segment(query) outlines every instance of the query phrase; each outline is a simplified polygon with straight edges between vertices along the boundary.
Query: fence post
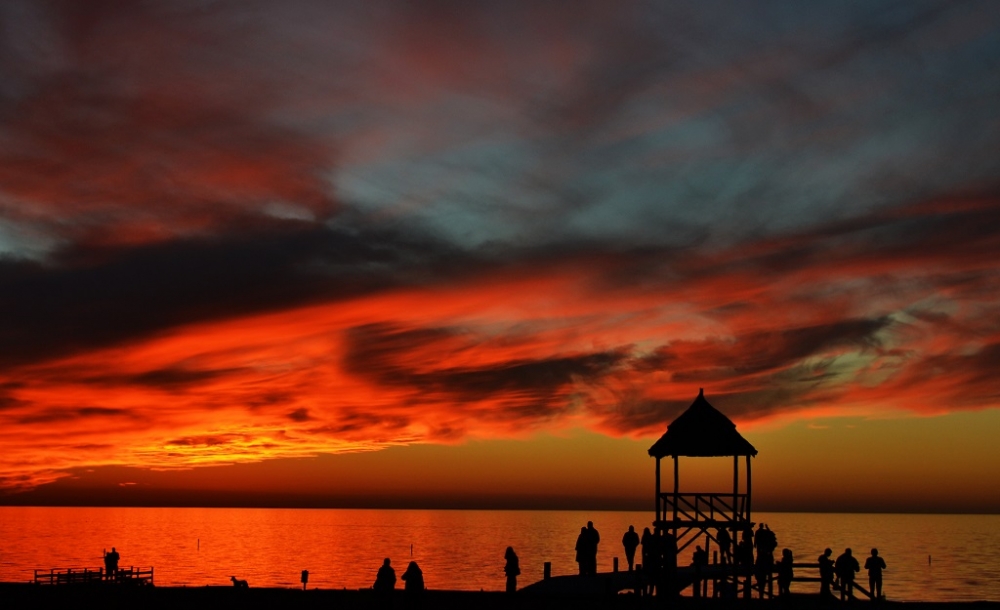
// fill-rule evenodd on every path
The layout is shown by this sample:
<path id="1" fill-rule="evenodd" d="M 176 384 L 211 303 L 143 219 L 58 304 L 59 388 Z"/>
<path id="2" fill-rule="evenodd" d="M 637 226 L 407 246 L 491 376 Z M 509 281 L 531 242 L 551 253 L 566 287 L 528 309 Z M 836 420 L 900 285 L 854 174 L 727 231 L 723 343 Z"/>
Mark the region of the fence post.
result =
<path id="1" fill-rule="evenodd" d="M 616 557 L 613 557 L 613 573 L 618 573 L 619 569 L 619 559 L 616 555 Z"/>
<path id="2" fill-rule="evenodd" d="M 551 562 L 544 562 L 543 567 L 543 580 L 547 580 L 551 578 Z"/>

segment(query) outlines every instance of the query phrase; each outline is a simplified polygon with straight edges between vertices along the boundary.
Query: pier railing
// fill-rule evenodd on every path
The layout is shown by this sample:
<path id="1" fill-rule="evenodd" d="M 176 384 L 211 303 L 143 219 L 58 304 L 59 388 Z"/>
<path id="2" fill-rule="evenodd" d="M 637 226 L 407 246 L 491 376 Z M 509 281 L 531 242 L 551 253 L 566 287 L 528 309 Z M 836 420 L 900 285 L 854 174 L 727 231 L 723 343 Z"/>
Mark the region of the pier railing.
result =
<path id="1" fill-rule="evenodd" d="M 34 583 L 40 585 L 68 585 L 93 584 L 146 585 L 153 585 L 154 571 L 153 567 L 145 568 L 130 567 L 126 568 L 120 568 L 113 574 L 107 574 L 103 568 L 54 568 L 47 570 L 34 570 Z"/>
<path id="2" fill-rule="evenodd" d="M 752 593 L 756 593 L 760 598 L 776 598 L 774 589 L 778 574 L 778 566 L 774 565 L 771 570 L 765 573 L 763 581 L 756 581 L 757 571 L 756 566 L 736 566 L 714 562 L 698 571 L 693 583 L 694 588 L 701 588 L 697 592 L 691 591 L 696 596 L 709 596 L 708 583 L 712 583 L 712 596 L 718 596 L 728 582 L 735 592 L 742 589 L 742 595 L 747 598 L 752 597 Z M 820 563 L 802 563 L 792 562 L 793 573 L 792 582 L 822 583 L 822 579 L 819 575 Z M 861 595 L 873 600 L 872 593 L 856 581 L 852 582 L 849 590 L 846 584 L 835 578 L 831 584 L 831 594 L 843 593 L 847 598 Z M 816 574 L 815 576 L 802 574 L 803 572 Z"/>
<path id="3" fill-rule="evenodd" d="M 693 598 L 716 598 L 729 599 L 742 598 L 776 599 L 777 565 L 760 574 L 757 566 L 718 562 L 718 556 L 713 563 L 702 566 L 687 565 L 675 568 L 669 580 L 657 581 L 657 569 L 650 572 L 644 566 L 638 565 L 634 571 L 619 572 L 617 556 L 613 560 L 613 571 L 587 576 L 573 575 L 551 576 L 551 563 L 545 562 L 543 569 L 543 580 L 527 586 L 524 590 L 544 594 L 612 594 L 627 590 L 641 596 L 652 595 L 655 587 L 664 586 L 668 596 L 683 594 L 686 590 Z M 794 574 L 791 582 L 804 583 L 816 583 L 815 595 L 820 593 L 819 563 L 803 563 L 792 563 Z M 857 597 L 864 596 L 871 598 L 870 592 L 855 582 L 852 587 L 851 595 Z M 833 581 L 829 593 L 834 597 L 844 589 L 840 582 Z"/>

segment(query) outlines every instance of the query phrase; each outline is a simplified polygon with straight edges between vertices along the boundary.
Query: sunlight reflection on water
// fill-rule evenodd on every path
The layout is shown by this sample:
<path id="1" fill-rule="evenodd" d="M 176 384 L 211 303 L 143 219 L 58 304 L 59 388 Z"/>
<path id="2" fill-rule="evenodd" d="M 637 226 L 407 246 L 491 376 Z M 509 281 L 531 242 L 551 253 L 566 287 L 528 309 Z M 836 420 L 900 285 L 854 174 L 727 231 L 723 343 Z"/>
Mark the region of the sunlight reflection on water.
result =
<path id="1" fill-rule="evenodd" d="M 0 581 L 29 581 L 35 569 L 102 566 L 102 550 L 115 546 L 122 555 L 122 566 L 154 567 L 157 585 L 226 585 L 231 574 L 248 580 L 252 586 L 298 587 L 300 570 L 310 570 L 310 588 L 360 588 L 370 586 L 383 557 L 391 557 L 398 576 L 412 558 L 422 566 L 428 588 L 471 590 L 503 590 L 503 551 L 510 544 L 521 556 L 521 586 L 541 579 L 544 561 L 552 561 L 554 575 L 576 573 L 573 547 L 580 527 L 592 519 L 602 536 L 598 569 L 610 572 L 614 555 L 625 565 L 620 539 L 630 523 L 640 531 L 652 521 L 649 512 L 286 509 L 132 508 L 78 508 L 0 507 Z M 798 562 L 813 562 L 827 545 L 837 554 L 850 545 L 862 563 L 873 545 L 886 560 L 885 591 L 889 599 L 916 601 L 1000 600 L 1000 516 L 962 515 L 897 515 L 757 513 L 754 521 L 768 523 L 778 536 L 779 548 L 791 548 Z M 792 590 L 809 591 L 816 585 L 795 583 Z M 858 578 L 866 585 L 864 572 Z"/>

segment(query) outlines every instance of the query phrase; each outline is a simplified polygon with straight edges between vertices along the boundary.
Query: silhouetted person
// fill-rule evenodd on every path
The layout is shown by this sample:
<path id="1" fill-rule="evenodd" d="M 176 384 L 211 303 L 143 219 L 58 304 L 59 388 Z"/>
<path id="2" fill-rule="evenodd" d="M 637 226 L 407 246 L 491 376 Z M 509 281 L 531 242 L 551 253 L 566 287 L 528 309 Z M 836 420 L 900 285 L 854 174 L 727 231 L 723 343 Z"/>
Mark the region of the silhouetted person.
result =
<path id="1" fill-rule="evenodd" d="M 788 548 L 782 550 L 782 558 L 778 563 L 777 567 L 778 577 L 778 586 L 779 596 L 784 596 L 790 594 L 790 584 L 793 578 L 793 554 Z"/>
<path id="2" fill-rule="evenodd" d="M 769 564 L 774 565 L 774 552 L 778 545 L 776 536 L 767 524 L 762 523 L 755 535 L 754 541 L 758 554 L 758 558 L 762 554 L 769 555 Z"/>
<path id="3" fill-rule="evenodd" d="M 241 589 L 247 589 L 249 588 L 247 580 L 238 579 L 234 576 L 231 576 L 231 580 L 234 588 Z"/>
<path id="4" fill-rule="evenodd" d="M 708 565 L 708 552 L 700 546 L 697 546 L 692 556 L 692 565 L 695 571 L 695 575 L 693 591 L 693 597 L 701 597 L 701 586 L 703 569 Z"/>
<path id="5" fill-rule="evenodd" d="M 754 576 L 759 592 L 763 596 L 768 578 L 773 572 L 774 564 L 773 555 L 767 553 L 759 552 L 754 563 Z"/>
<path id="6" fill-rule="evenodd" d="M 422 592 L 424 589 L 424 583 L 422 571 L 415 561 L 411 561 L 406 570 L 400 578 L 405 582 L 404 591 L 411 592 Z"/>
<path id="7" fill-rule="evenodd" d="M 696 568 L 700 568 L 708 565 L 708 555 L 707 551 L 703 550 L 701 546 L 696 546 L 696 550 L 694 552 L 692 556 L 692 565 L 696 567 Z"/>
<path id="8" fill-rule="evenodd" d="M 643 531 L 641 538 L 640 537 L 642 564 L 644 569 L 652 566 L 651 557 L 653 553 L 653 536 L 650 530 L 647 526 Z"/>
<path id="9" fill-rule="evenodd" d="M 834 577 L 834 562 L 831 558 L 832 553 L 832 549 L 826 548 L 823 554 L 818 557 L 819 569 L 821 585 L 820 593 L 822 597 L 832 597 L 831 587 Z"/>
<path id="10" fill-rule="evenodd" d="M 599 531 L 594 528 L 592 521 L 588 521 L 587 528 L 589 539 L 589 546 L 588 569 L 590 574 L 597 574 L 597 559 L 598 547 L 600 539 Z"/>
<path id="11" fill-rule="evenodd" d="M 389 558 L 385 558 L 383 564 L 379 569 L 373 587 L 374 590 L 384 592 L 393 590 L 396 582 L 395 570 L 391 567 Z"/>
<path id="12" fill-rule="evenodd" d="M 504 556 L 506 561 L 504 569 L 506 576 L 506 591 L 509 593 L 515 593 L 517 586 L 517 577 L 520 573 L 518 557 L 511 546 L 508 546 Z"/>
<path id="13" fill-rule="evenodd" d="M 866 559 L 865 568 L 868 572 L 870 589 L 873 601 L 882 599 L 882 571 L 887 568 L 884 559 L 878 555 L 878 549 L 872 548 L 870 557 Z"/>
<path id="14" fill-rule="evenodd" d="M 640 543 L 639 535 L 635 532 L 634 527 L 630 525 L 628 530 L 624 535 L 622 540 L 629 571 L 633 571 L 634 567 L 635 552 Z"/>
<path id="15" fill-rule="evenodd" d="M 112 580 L 116 577 L 118 569 L 118 565 L 120 558 L 120 556 L 115 547 L 112 547 L 112 551 L 109 553 L 105 552 L 104 556 L 104 560 L 106 572 L 106 577 L 108 580 Z"/>
<path id="16" fill-rule="evenodd" d="M 857 560 L 853 557 L 851 548 L 847 548 L 837 559 L 835 563 L 835 572 L 840 581 L 841 591 L 841 599 L 849 599 L 853 598 L 853 586 L 855 573 L 860 571 L 860 566 Z"/>
<path id="17" fill-rule="evenodd" d="M 720 549 L 721 561 L 725 564 L 730 563 L 732 550 L 732 540 L 727 528 L 717 528 L 716 536 Z"/>
<path id="18" fill-rule="evenodd" d="M 641 553 L 642 559 L 642 575 L 644 583 L 643 594 L 651 594 L 659 572 L 659 562 L 658 560 L 660 552 L 656 546 L 657 541 L 648 527 L 644 529 L 640 542 L 642 547 Z"/>
<path id="19" fill-rule="evenodd" d="M 774 557 L 773 553 L 777 546 L 777 542 L 776 535 L 769 529 L 767 525 L 762 523 L 759 526 L 754 536 L 754 545 L 757 551 L 755 566 L 755 577 L 761 596 L 763 597 L 765 586 L 768 580 L 773 573 L 774 565 Z"/>
<path id="20" fill-rule="evenodd" d="M 300 580 L 302 584 L 303 588 L 303 590 L 306 590 L 309 576 L 309 571 L 307 570 L 302 570 Z"/>
<path id="21" fill-rule="evenodd" d="M 586 526 L 584 526 L 578 536 L 575 547 L 575 558 L 578 565 L 579 575 L 588 574 L 589 538 Z"/>
<path id="22" fill-rule="evenodd" d="M 658 538 L 657 543 L 660 553 L 660 562 L 662 567 L 660 573 L 660 584 L 658 584 L 658 591 L 669 592 L 673 592 L 674 587 L 673 584 L 677 574 L 678 558 L 678 544 L 676 536 L 672 532 L 658 530 Z"/>

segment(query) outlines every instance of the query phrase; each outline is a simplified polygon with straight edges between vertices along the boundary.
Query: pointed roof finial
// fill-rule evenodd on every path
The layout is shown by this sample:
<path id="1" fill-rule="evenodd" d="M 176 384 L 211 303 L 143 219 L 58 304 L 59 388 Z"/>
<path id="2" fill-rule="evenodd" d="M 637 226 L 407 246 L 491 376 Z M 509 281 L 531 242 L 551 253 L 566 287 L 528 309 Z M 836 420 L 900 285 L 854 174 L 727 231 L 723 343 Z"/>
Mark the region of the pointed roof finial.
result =
<path id="1" fill-rule="evenodd" d="M 703 388 L 699 388 L 699 397 L 703 397 Z"/>

